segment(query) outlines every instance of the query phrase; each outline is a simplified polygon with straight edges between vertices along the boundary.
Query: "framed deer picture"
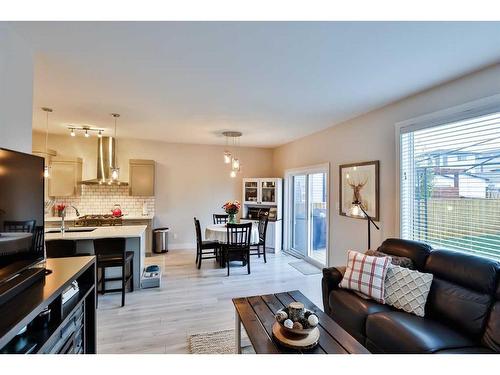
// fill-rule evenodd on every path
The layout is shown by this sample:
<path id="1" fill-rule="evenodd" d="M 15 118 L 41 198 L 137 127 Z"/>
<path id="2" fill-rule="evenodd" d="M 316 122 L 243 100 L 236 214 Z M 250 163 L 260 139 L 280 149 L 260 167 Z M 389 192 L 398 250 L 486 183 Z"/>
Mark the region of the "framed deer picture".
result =
<path id="1" fill-rule="evenodd" d="M 364 219 L 364 215 L 352 214 L 354 206 L 360 205 L 374 221 L 379 221 L 379 161 L 372 161 L 340 165 L 339 170 L 339 211 L 340 215 Z"/>

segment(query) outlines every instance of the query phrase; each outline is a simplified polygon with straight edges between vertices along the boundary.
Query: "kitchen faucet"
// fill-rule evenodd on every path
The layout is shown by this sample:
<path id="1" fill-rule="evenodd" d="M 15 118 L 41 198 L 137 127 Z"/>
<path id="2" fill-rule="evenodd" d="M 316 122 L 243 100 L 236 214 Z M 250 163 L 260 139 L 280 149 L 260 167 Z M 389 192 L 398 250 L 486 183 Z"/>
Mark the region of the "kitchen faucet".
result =
<path id="1" fill-rule="evenodd" d="M 66 230 L 65 223 L 66 210 L 67 206 L 65 206 L 61 213 L 61 226 L 60 230 L 62 234 L 64 234 Z M 75 206 L 71 205 L 69 206 L 72 207 L 74 209 L 77 216 L 80 216 L 80 214 L 78 210 Z"/>

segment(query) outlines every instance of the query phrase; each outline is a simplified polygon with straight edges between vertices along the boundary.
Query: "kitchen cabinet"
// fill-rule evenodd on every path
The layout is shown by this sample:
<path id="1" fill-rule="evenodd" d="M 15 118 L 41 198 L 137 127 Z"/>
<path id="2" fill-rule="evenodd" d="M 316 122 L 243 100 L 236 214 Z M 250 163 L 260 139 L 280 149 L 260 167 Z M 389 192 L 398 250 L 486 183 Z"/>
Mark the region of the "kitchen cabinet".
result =
<path id="1" fill-rule="evenodd" d="M 281 204 L 282 188 L 282 178 L 245 178 L 243 181 L 243 203 L 248 204 L 277 205 Z"/>
<path id="2" fill-rule="evenodd" d="M 50 176 L 48 179 L 48 195 L 51 197 L 72 197 L 79 196 L 81 192 L 82 170 L 82 158 L 53 157 L 50 163 Z"/>
<path id="3" fill-rule="evenodd" d="M 275 253 L 281 252 L 282 246 L 282 182 L 282 178 L 243 178 L 243 200 L 242 221 L 245 222 L 251 221 L 257 223 L 258 212 L 264 209 L 269 209 L 269 215 L 270 219 L 268 223 L 266 238 L 266 248 Z"/>
<path id="4" fill-rule="evenodd" d="M 146 225 L 147 227 L 145 233 L 145 237 L 146 247 L 145 251 L 147 255 L 152 253 L 152 228 L 153 220 L 149 218 L 139 219 L 129 219 L 125 217 L 123 219 L 123 225 Z"/>
<path id="5" fill-rule="evenodd" d="M 134 196 L 155 196 L 155 160 L 130 159 L 129 162 L 129 195 Z"/>

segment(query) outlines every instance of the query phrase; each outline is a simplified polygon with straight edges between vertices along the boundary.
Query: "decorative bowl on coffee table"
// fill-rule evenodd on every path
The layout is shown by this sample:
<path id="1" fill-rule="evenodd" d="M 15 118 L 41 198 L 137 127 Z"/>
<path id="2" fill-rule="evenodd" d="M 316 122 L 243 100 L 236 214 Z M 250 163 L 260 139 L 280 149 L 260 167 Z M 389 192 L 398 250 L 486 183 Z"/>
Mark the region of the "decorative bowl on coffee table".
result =
<path id="1" fill-rule="evenodd" d="M 277 320 L 277 322 L 284 331 L 294 334 L 299 335 L 306 335 L 313 331 L 317 326 L 311 326 L 307 320 L 309 316 L 315 314 L 310 310 L 304 308 L 304 318 L 299 318 L 298 320 L 301 324 L 303 328 L 289 328 L 284 325 L 284 320 L 282 321 Z M 288 306 L 279 310 L 276 314 L 277 316 L 281 310 L 289 316 L 289 311 Z"/>

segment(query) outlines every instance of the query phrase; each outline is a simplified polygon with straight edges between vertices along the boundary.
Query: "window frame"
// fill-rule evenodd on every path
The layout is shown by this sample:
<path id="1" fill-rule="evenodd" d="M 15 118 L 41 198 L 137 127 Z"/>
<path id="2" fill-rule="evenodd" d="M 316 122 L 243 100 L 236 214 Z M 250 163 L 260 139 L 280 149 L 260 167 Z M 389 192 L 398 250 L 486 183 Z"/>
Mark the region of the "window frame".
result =
<path id="1" fill-rule="evenodd" d="M 396 166 L 395 176 L 396 190 L 396 221 L 397 225 L 396 232 L 396 237 L 401 238 L 402 227 L 401 212 L 401 188 L 400 184 L 401 170 L 401 134 L 429 128 L 453 122 L 481 116 L 496 112 L 500 112 L 500 94 L 497 94 L 438 111 L 423 115 L 399 122 L 395 123 L 396 158 L 395 162 Z"/>

